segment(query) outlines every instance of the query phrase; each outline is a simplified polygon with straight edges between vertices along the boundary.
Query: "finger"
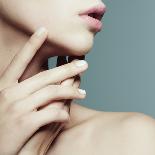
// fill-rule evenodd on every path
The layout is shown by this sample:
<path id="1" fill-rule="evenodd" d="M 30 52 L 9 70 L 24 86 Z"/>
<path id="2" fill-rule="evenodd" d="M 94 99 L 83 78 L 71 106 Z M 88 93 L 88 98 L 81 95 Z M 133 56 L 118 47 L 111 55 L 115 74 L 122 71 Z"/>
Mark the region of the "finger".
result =
<path id="1" fill-rule="evenodd" d="M 29 95 L 29 94 L 34 92 L 50 84 L 54 84 L 56 83 L 64 80 L 74 76 L 80 73 L 81 72 L 85 71 L 88 67 L 88 65 L 86 61 L 80 60 L 82 61 L 78 61 L 70 63 L 57 67 L 53 69 L 41 72 L 34 76 L 19 83 L 17 87 L 19 88 L 17 92 L 21 92 L 20 96 L 25 96 L 26 94 Z M 84 65 L 79 66 L 78 67 L 77 62 L 82 62 L 80 63 Z"/>
<path id="2" fill-rule="evenodd" d="M 38 29 L 30 38 L 21 51 L 17 53 L 8 67 L 5 72 L 4 75 L 8 79 L 12 82 L 18 80 L 23 73 L 27 66 L 30 62 L 36 53 L 37 51 L 41 46 L 45 40 L 47 36 L 47 30 L 43 27 L 42 27 Z"/>
<path id="3" fill-rule="evenodd" d="M 55 122 L 64 122 L 69 120 L 69 117 L 68 113 L 64 110 L 60 110 L 62 109 L 48 107 L 48 108 L 40 110 L 41 111 L 33 112 L 30 116 L 29 114 L 28 119 L 33 123 L 31 124 L 35 127 L 33 128 L 39 128 L 48 124 Z"/>
<path id="4" fill-rule="evenodd" d="M 69 103 L 71 103 L 72 99 L 68 99 L 66 100 L 62 100 L 64 101 L 57 103 L 60 105 L 67 103 L 68 103 L 67 105 L 63 106 L 63 108 L 69 115 L 70 111 L 70 104 Z M 74 82 L 74 77 L 67 79 L 62 82 L 61 85 L 66 86 L 72 86 Z M 58 57 L 57 62 L 57 66 L 60 66 L 67 63 L 66 57 Z M 60 129 L 62 129 L 61 125 L 63 124 L 57 124 L 59 127 L 59 129 L 55 129 L 58 131 L 54 134 L 57 135 L 57 133 L 58 133 Z M 47 145 L 45 148 L 49 148 L 48 147 L 46 147 L 50 145 Z M 50 143 L 47 144 L 50 144 L 51 144 L 51 140 L 50 139 Z M 46 152 L 44 150 L 46 149 L 43 149 L 43 152 Z M 52 105 L 51 103 L 50 106 Z"/>
<path id="5" fill-rule="evenodd" d="M 15 86 L 4 89 L 0 94 L 3 97 L 1 97 L 4 101 L 8 103 L 17 101 L 27 97 L 40 89 L 43 89 L 40 87 L 44 87 L 43 88 L 52 83 L 52 82 L 55 83 L 62 80 L 60 79 L 58 79 L 57 76 L 53 76 L 54 77 L 47 76 L 42 73 L 41 77 L 37 78 L 37 76 L 35 76 L 20 83 Z M 59 73 L 59 77 L 63 79 L 63 75 L 67 77 L 64 72 L 65 69 L 64 68 L 68 66 L 59 66 L 62 67 L 59 71 L 58 67 L 56 72 L 56 70 L 54 70 L 52 71 L 57 73 L 58 76 Z M 66 70 L 66 71 L 70 72 L 70 68 L 73 70 L 69 75 L 69 76 L 75 74 L 76 71 L 71 67 Z M 63 70 L 63 73 L 60 71 Z M 73 82 L 72 80 L 71 84 Z M 74 64 L 69 64 L 72 65 Z M 86 67 L 87 69 L 87 64 Z M 29 82 L 27 81 L 30 80 Z M 55 75 L 54 73 L 53 75 Z M 62 73 L 62 77 L 61 75 Z M 77 69 L 78 71 L 78 68 Z"/>
<path id="6" fill-rule="evenodd" d="M 87 69 L 88 67 L 87 61 L 86 63 L 85 61 L 85 65 L 80 67 L 76 65 L 77 60 L 76 62 L 69 63 L 55 68 L 53 69 L 41 72 L 34 76 L 25 80 L 14 86 L 4 89 L 2 95 L 3 93 L 4 98 L 6 101 L 7 102 L 12 102 L 20 100 L 23 98 L 25 98 L 35 92 L 47 86 L 47 85 L 54 84 L 61 81 L 65 81 L 64 80 L 74 76 L 82 71 Z M 82 62 L 83 64 L 83 61 Z"/>
<path id="7" fill-rule="evenodd" d="M 73 77 L 63 81 L 61 84 L 62 85 L 67 86 L 71 85 L 75 87 L 76 88 L 78 88 L 80 83 L 80 79 L 76 78 L 80 76 L 79 75 L 77 75 Z M 64 109 L 69 113 L 70 113 L 71 105 L 71 104 L 73 100 L 74 99 L 68 99 L 70 100 L 65 100 L 64 103 Z M 79 57 L 75 57 L 71 56 L 69 58 L 68 56 L 68 61 L 71 62 L 77 60 L 75 59 L 80 59 Z M 83 57 L 80 58 L 82 59 L 81 60 L 85 58 Z"/>
<path id="8" fill-rule="evenodd" d="M 70 78 L 66 80 L 65 80 L 60 84 L 63 86 L 73 86 L 74 81 L 74 77 L 73 77 L 71 78 Z M 64 107 L 66 110 L 66 111 L 70 113 L 70 106 L 73 99 L 67 99 L 69 100 L 64 100 Z"/>
<path id="9" fill-rule="evenodd" d="M 67 64 L 66 56 L 58 56 L 57 59 L 56 67 L 63 66 L 61 65 Z M 60 84 L 61 82 L 61 81 L 57 83 L 55 84 Z"/>
<path id="10" fill-rule="evenodd" d="M 70 78 L 65 80 L 61 82 L 61 85 L 66 86 L 72 86 L 74 82 L 74 77 L 72 77 Z"/>
<path id="11" fill-rule="evenodd" d="M 63 100 L 59 102 L 55 102 L 51 104 L 53 105 L 54 103 L 56 106 L 60 106 L 61 104 L 61 108 L 64 108 L 68 113 L 70 106 L 69 108 L 69 103 L 71 103 L 71 99 L 69 100 Z M 66 57 L 67 56 L 58 56 L 57 59 L 57 64 L 56 65 L 57 67 L 68 63 Z M 72 78 L 69 78 L 59 83 L 60 84 L 63 86 L 72 86 L 74 82 L 74 77 L 70 77 Z M 67 105 L 65 104 L 68 103 Z M 63 105 L 65 106 L 62 106 Z"/>
<path id="12" fill-rule="evenodd" d="M 80 82 L 80 78 L 77 78 L 80 76 L 78 75 L 73 78 L 68 79 L 64 81 L 63 81 L 62 85 L 66 86 L 70 86 L 71 85 L 75 88 L 79 88 L 81 80 Z M 73 100 L 74 99 L 67 99 L 69 100 L 65 100 L 64 103 L 64 108 L 70 115 L 71 104 Z"/>
<path id="13" fill-rule="evenodd" d="M 76 76 L 75 76 L 73 77 L 72 77 L 61 82 L 61 86 L 62 85 L 66 86 L 73 85 L 74 81 Z M 70 57 L 67 59 L 71 62 L 78 60 L 73 58 L 74 57 Z M 67 61 L 66 59 L 63 61 L 61 62 L 64 63 L 64 64 L 68 62 Z"/>
<path id="14" fill-rule="evenodd" d="M 52 101 L 48 104 L 40 107 L 36 110 L 39 110 L 44 108 L 48 108 L 49 106 L 55 108 L 63 109 L 64 105 L 63 104 L 65 103 L 60 100 L 58 101 Z"/>
<path id="15" fill-rule="evenodd" d="M 63 107 L 66 112 L 70 113 L 70 106 L 72 99 L 69 99 L 65 100 L 61 102 L 57 103 L 61 105 L 66 103 L 68 105 L 64 105 Z M 74 77 L 67 79 L 63 81 L 62 81 L 61 85 L 66 86 L 72 86 L 74 82 Z M 66 57 L 58 57 L 57 62 L 57 66 L 60 66 L 67 63 Z M 62 128 L 61 125 L 63 124 L 59 124 L 58 123 L 59 129 L 55 129 L 58 131 L 55 133 L 56 136 L 58 134 L 56 133 L 60 131 L 58 130 Z M 43 149 L 43 152 L 46 152 L 44 150 L 46 149 Z M 50 143 L 52 142 L 48 143 L 48 144 L 52 144 Z M 52 105 L 51 103 L 50 106 Z M 49 147 L 44 147 L 47 148 Z M 75 86 L 76 88 L 76 85 Z"/>
<path id="16" fill-rule="evenodd" d="M 16 107 L 18 107 L 25 112 L 29 111 L 33 111 L 33 110 L 38 108 L 50 104 L 48 103 L 53 104 L 50 102 L 64 99 L 73 99 L 73 98 L 77 99 L 81 99 L 85 98 L 85 94 L 83 94 L 83 91 L 79 89 L 75 88 L 71 86 L 52 85 L 50 85 L 34 93 L 25 99 L 16 103 Z"/>
<path id="17" fill-rule="evenodd" d="M 77 75 L 74 79 L 73 87 L 78 88 L 80 87 L 81 81 L 81 76 L 79 75 Z"/>
<path id="18" fill-rule="evenodd" d="M 57 62 L 57 66 L 60 66 L 68 63 L 66 57 L 64 56 L 58 56 Z M 74 81 L 74 77 L 73 77 L 66 79 L 59 84 L 66 86 L 64 85 L 68 86 L 70 85 L 71 86 L 72 86 Z"/>
<path id="19" fill-rule="evenodd" d="M 50 122 L 52 123 L 47 126 L 42 126 L 44 127 L 39 129 L 39 134 L 36 136 L 35 134 L 35 142 L 38 138 L 41 143 L 40 147 L 41 146 L 39 150 L 41 151 L 38 151 L 42 154 L 46 154 L 46 151 L 47 153 L 49 146 L 50 148 L 50 145 L 56 137 L 61 129 L 62 129 L 66 122 L 64 122 L 63 120 L 65 119 L 62 119 L 63 123 L 58 121 L 59 122 Z M 60 102 L 56 101 L 58 102 L 53 102 L 53 103 L 48 105 L 48 106 L 43 107 L 43 109 L 54 108 L 58 109 L 59 110 L 63 110 L 63 107 L 62 102 Z M 41 130 L 41 135 L 40 133 Z M 67 120 L 68 122 L 68 119 Z"/>
<path id="20" fill-rule="evenodd" d="M 62 65 L 67 64 L 67 61 L 66 56 L 58 56 L 57 59 L 56 67 L 58 67 Z M 52 103 L 51 105 L 53 105 L 53 104 L 57 106 L 61 106 L 62 110 L 64 107 L 64 105 L 66 101 L 65 99 L 61 100 L 59 102 L 57 101 Z M 66 81 L 67 81 L 71 79 L 70 77 L 69 79 L 63 80 Z M 56 83 L 59 84 L 61 84 L 61 82 Z M 72 86 L 71 84 L 70 86 Z M 65 85 L 64 84 L 64 86 L 65 86 Z M 66 86 L 67 86 L 67 85 L 66 84 Z M 69 86 L 69 85 L 68 84 L 68 86 Z"/>
<path id="21" fill-rule="evenodd" d="M 57 61 L 57 66 L 60 66 L 68 63 L 66 57 L 67 56 L 58 56 Z M 72 86 L 74 81 L 74 78 L 72 77 L 70 78 L 69 78 L 61 82 L 58 83 L 62 85 L 65 86 Z M 65 105 L 67 100 L 63 100 L 61 101 L 63 105 L 64 107 Z M 66 111 L 68 111 L 67 109 Z M 68 108 L 69 108 L 69 107 L 68 106 Z"/>
<path id="22" fill-rule="evenodd" d="M 73 86 L 74 88 L 78 88 L 79 86 L 80 81 L 78 81 L 76 77 L 72 77 L 74 78 L 70 78 L 62 82 L 62 85 L 65 86 Z M 70 115 L 71 106 L 71 102 L 72 104 L 73 99 L 67 99 L 69 100 L 65 100 L 64 103 L 64 108 Z"/>
<path id="23" fill-rule="evenodd" d="M 71 62 L 75 60 L 85 60 L 85 55 L 81 56 L 69 56 L 68 58 L 68 62 Z M 78 75 L 81 75 L 82 77 L 83 72 L 82 72 Z"/>

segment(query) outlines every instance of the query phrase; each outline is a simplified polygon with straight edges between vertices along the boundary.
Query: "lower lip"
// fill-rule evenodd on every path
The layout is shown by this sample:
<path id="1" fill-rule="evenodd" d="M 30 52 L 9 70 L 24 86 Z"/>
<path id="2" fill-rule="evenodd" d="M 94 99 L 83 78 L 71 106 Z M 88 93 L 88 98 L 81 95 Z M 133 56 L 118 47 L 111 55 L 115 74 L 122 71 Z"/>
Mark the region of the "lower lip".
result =
<path id="1" fill-rule="evenodd" d="M 81 18 L 83 18 L 89 26 L 95 30 L 96 31 L 101 31 L 102 27 L 102 22 L 101 21 L 87 15 L 81 15 Z"/>

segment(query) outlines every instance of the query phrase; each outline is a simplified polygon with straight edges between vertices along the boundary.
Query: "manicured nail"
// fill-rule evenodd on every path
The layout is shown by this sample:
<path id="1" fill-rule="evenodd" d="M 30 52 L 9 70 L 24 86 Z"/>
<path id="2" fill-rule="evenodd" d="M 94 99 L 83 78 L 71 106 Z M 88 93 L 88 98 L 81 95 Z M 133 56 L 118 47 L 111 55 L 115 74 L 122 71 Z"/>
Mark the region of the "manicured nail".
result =
<path id="1" fill-rule="evenodd" d="M 37 35 L 40 36 L 46 32 L 47 31 L 45 27 L 40 27 L 36 32 Z"/>
<path id="2" fill-rule="evenodd" d="M 84 60 L 77 60 L 79 61 L 75 61 L 76 66 L 80 67 L 86 65 L 88 63 Z"/>
<path id="3" fill-rule="evenodd" d="M 81 93 L 79 94 L 86 95 L 86 91 L 82 89 L 78 89 L 78 91 Z"/>

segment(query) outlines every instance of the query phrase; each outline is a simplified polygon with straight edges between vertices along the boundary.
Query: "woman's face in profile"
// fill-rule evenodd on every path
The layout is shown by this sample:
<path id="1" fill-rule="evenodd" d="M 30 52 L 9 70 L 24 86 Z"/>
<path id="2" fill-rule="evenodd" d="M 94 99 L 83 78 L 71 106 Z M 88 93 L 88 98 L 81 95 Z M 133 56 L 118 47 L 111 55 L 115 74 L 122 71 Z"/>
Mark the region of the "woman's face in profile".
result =
<path id="1" fill-rule="evenodd" d="M 66 54 L 81 55 L 83 55 L 90 50 L 93 44 L 93 41 L 95 32 L 91 31 L 88 26 L 81 18 L 78 14 L 82 11 L 85 11 L 97 5 L 101 5 L 104 6 L 104 4 L 99 0 L 2 0 L 2 11 L 4 16 L 8 18 L 8 20 L 16 25 L 20 28 L 20 27 L 25 29 L 26 31 L 33 32 L 39 27 L 41 26 L 45 26 L 48 30 L 49 34 L 49 42 L 54 43 L 57 45 L 61 46 L 66 48 Z"/>

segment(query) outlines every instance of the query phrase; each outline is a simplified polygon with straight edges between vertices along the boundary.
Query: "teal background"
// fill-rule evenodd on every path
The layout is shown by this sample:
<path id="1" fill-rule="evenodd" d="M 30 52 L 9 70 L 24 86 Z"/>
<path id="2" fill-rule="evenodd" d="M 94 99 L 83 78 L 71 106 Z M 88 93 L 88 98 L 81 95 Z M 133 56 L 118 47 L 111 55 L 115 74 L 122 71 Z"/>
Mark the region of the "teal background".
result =
<path id="1" fill-rule="evenodd" d="M 155 117 L 155 0 L 106 0 L 102 1 L 107 5 L 107 11 L 103 19 L 104 27 L 102 31 L 96 35 L 94 42 L 94 46 L 88 55 L 86 55 L 86 59 L 89 64 L 89 69 L 85 73 L 82 78 L 82 82 L 81 87 L 87 91 L 87 97 L 83 100 L 78 101 L 80 104 L 94 109 L 106 111 L 124 111 L 141 112 L 149 115 Z M 53 61 L 49 60 L 49 65 L 52 66 Z"/>

